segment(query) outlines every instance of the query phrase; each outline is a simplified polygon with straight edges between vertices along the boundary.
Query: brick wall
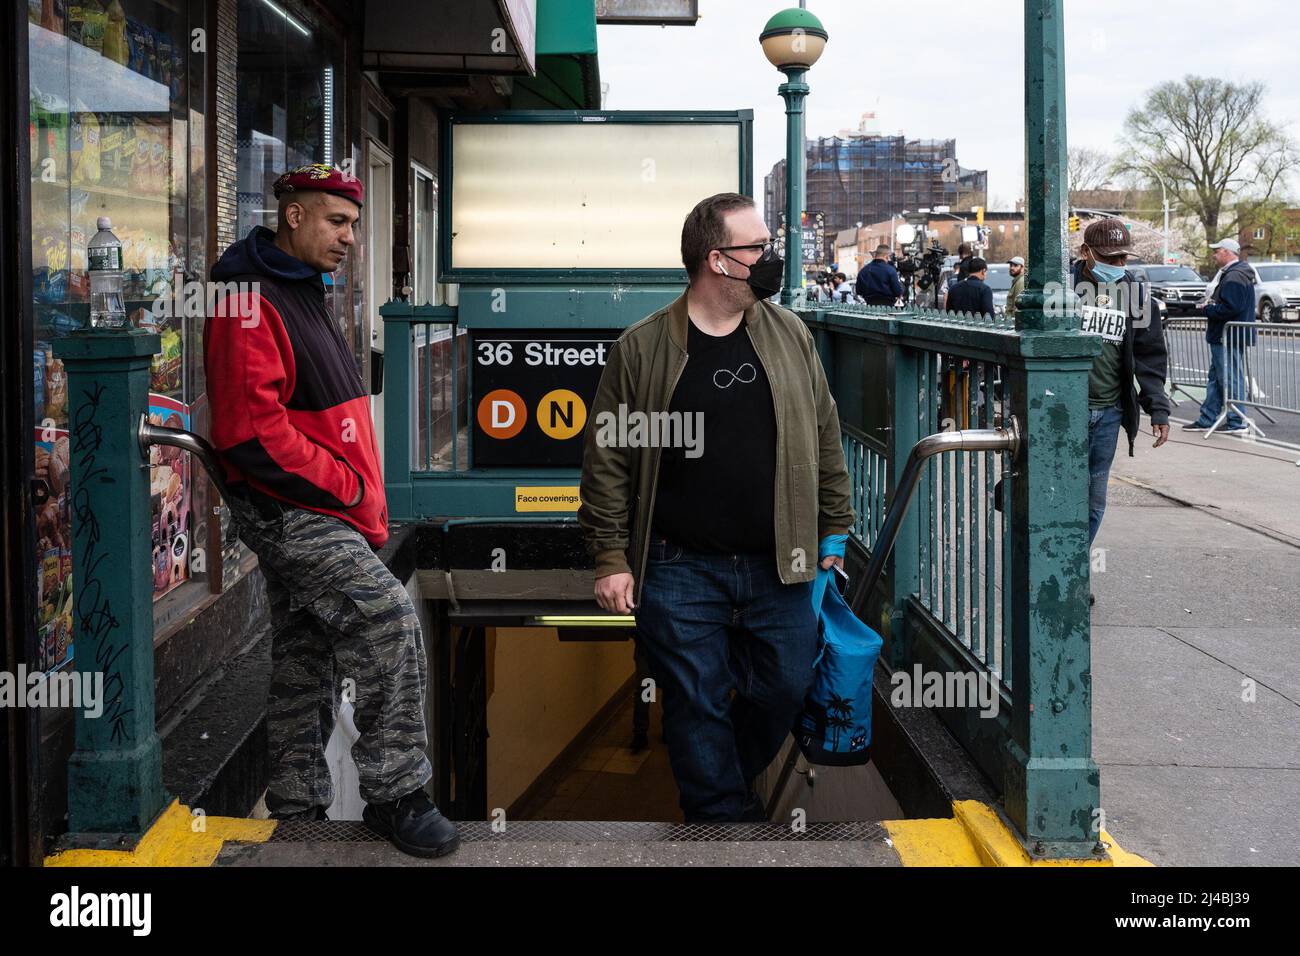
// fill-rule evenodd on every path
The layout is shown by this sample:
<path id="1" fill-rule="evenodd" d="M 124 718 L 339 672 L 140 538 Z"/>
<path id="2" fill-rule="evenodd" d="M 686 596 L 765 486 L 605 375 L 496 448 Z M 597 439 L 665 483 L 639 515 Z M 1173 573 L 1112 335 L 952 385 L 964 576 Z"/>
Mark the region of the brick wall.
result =
<path id="1" fill-rule="evenodd" d="M 217 0 L 217 37 L 214 45 L 217 58 L 215 135 L 217 140 L 217 158 L 215 182 L 216 194 L 218 255 L 237 239 L 237 168 L 236 164 L 237 108 L 238 89 L 236 76 L 238 43 L 237 22 L 238 0 Z"/>

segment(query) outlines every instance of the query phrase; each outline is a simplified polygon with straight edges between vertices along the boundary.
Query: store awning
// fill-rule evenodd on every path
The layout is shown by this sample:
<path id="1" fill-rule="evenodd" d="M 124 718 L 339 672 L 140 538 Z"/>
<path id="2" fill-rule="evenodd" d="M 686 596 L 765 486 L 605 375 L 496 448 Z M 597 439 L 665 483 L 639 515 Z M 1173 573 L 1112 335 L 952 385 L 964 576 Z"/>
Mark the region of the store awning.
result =
<path id="1" fill-rule="evenodd" d="M 436 5 L 424 0 L 366 0 L 363 57 L 363 69 L 387 71 L 529 76 L 536 72 L 537 9 L 546 0 L 440 0 Z"/>
<path id="2" fill-rule="evenodd" d="M 511 105 L 515 108 L 600 109 L 601 101 L 596 32 L 596 0 L 537 0 L 537 22 L 536 37 L 537 69 L 536 76 L 515 81 Z"/>

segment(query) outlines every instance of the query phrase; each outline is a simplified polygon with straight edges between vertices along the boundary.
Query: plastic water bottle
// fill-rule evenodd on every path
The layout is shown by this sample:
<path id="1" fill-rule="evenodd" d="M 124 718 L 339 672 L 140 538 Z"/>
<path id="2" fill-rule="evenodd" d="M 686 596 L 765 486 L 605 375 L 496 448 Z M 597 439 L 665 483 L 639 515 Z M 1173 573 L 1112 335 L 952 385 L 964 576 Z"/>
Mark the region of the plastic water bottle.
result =
<path id="1" fill-rule="evenodd" d="M 88 246 L 88 265 L 90 281 L 90 326 L 96 328 L 126 328 L 128 324 L 123 295 L 122 244 L 111 230 L 111 221 L 109 217 L 100 216 L 97 221 L 98 231 Z"/>

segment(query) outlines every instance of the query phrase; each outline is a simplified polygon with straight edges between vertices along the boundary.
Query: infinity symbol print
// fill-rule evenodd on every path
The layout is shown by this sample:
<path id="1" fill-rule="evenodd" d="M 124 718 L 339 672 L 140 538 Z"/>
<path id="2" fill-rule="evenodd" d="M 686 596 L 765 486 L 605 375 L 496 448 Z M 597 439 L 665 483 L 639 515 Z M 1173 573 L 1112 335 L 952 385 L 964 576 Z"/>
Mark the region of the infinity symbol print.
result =
<path id="1" fill-rule="evenodd" d="M 724 368 L 716 371 L 712 377 L 716 388 L 725 389 L 735 382 L 746 384 L 753 382 L 756 378 L 756 369 L 751 363 L 745 362 L 734 372 Z M 726 376 L 726 382 L 719 381 L 719 376 Z M 748 377 L 744 376 L 748 369 Z"/>

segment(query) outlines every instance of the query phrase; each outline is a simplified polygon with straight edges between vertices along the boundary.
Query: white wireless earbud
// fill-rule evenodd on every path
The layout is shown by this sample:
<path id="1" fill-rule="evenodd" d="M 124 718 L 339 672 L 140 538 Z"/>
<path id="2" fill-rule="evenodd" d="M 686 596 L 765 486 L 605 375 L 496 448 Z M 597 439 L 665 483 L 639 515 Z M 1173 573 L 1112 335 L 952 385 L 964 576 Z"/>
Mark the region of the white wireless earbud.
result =
<path id="1" fill-rule="evenodd" d="M 719 267 L 721 270 L 723 275 L 729 277 L 729 274 L 726 269 L 724 264 L 719 263 Z"/>

